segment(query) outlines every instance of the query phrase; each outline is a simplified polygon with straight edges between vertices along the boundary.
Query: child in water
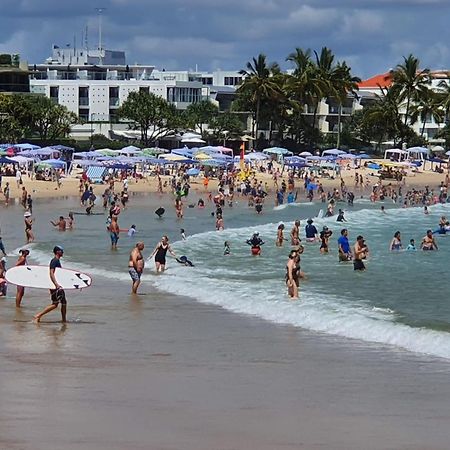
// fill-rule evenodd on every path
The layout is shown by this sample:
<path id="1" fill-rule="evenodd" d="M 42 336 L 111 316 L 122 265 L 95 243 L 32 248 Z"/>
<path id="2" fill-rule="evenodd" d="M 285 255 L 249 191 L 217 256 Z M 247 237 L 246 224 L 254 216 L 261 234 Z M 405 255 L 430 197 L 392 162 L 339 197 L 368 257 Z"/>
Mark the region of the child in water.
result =
<path id="1" fill-rule="evenodd" d="M 224 255 L 230 255 L 231 253 L 230 245 L 228 241 L 225 241 L 224 244 Z"/>
<path id="2" fill-rule="evenodd" d="M 182 228 L 181 227 L 180 232 L 182 240 L 186 240 L 185 230 Z"/>
<path id="3" fill-rule="evenodd" d="M 417 250 L 415 246 L 415 241 L 414 239 L 410 239 L 410 242 L 406 250 L 409 251 L 415 251 Z"/>

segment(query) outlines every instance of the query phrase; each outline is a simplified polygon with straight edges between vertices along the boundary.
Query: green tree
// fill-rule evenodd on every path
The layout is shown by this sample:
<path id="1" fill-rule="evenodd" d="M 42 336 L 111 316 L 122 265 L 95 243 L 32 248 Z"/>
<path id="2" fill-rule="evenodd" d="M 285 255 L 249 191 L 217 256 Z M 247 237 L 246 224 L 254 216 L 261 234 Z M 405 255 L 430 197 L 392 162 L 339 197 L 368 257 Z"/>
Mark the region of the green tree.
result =
<path id="1" fill-rule="evenodd" d="M 422 125 L 420 136 L 423 137 L 427 120 L 431 117 L 434 119 L 437 124 L 441 123 L 444 119 L 444 115 L 445 115 L 442 103 L 440 100 L 439 95 L 430 89 L 425 90 L 427 91 L 423 91 L 420 97 L 417 102 L 411 108 L 411 123 L 414 124 L 420 118 Z"/>
<path id="2" fill-rule="evenodd" d="M 192 127 L 195 131 L 199 130 L 200 134 L 203 136 L 205 130 L 204 129 L 205 125 L 210 123 L 213 119 L 218 113 L 218 107 L 208 100 L 203 100 L 203 101 L 195 103 L 190 104 L 185 110 L 186 122 L 191 129 Z"/>
<path id="3" fill-rule="evenodd" d="M 31 120 L 30 127 L 32 132 L 38 134 L 41 140 L 54 140 L 58 138 L 66 137 L 70 132 L 72 125 L 78 122 L 77 116 L 62 105 L 56 104 L 49 98 L 42 96 L 31 96 L 25 98 L 28 105 L 31 116 Z"/>
<path id="4" fill-rule="evenodd" d="M 227 140 L 225 139 L 240 137 L 244 131 L 244 127 L 242 122 L 240 118 L 237 114 L 229 112 L 225 112 L 217 115 L 213 117 L 211 121 L 209 126 L 212 133 L 215 138 L 219 140 Z"/>
<path id="5" fill-rule="evenodd" d="M 31 117 L 30 111 L 27 102 L 26 96 L 18 94 L 19 95 L 0 94 L 0 140 L 13 143 L 18 141 L 30 133 Z"/>
<path id="6" fill-rule="evenodd" d="M 177 111 L 175 106 L 169 103 L 164 99 L 152 93 L 140 91 L 131 92 L 120 108 L 117 113 L 120 118 L 126 119 L 132 122 L 135 129 L 139 129 L 141 133 L 141 140 L 144 145 L 147 145 L 166 135 L 170 131 L 179 127 L 182 122 L 181 114 Z"/>
<path id="7" fill-rule="evenodd" d="M 425 95 L 431 82 L 430 71 L 429 69 L 420 69 L 420 60 L 411 54 L 407 57 L 404 57 L 404 63 L 397 65 L 393 73 L 393 79 L 394 87 L 400 91 L 400 100 L 405 104 L 405 110 L 404 125 L 407 125 L 410 118 L 411 108 L 412 102 L 418 102 L 423 95 Z"/>
<path id="8" fill-rule="evenodd" d="M 248 109 L 254 113 L 255 130 L 252 130 L 254 136 L 258 136 L 258 132 L 260 128 L 260 115 L 263 102 L 272 99 L 283 98 L 283 93 L 274 77 L 274 75 L 279 73 L 279 66 L 275 63 L 268 64 L 264 54 L 259 54 L 257 58 L 253 58 L 251 62 L 247 62 L 246 69 L 239 72 L 245 77 L 243 81 L 240 85 L 237 90 L 238 95 L 244 95 L 248 100 Z"/>

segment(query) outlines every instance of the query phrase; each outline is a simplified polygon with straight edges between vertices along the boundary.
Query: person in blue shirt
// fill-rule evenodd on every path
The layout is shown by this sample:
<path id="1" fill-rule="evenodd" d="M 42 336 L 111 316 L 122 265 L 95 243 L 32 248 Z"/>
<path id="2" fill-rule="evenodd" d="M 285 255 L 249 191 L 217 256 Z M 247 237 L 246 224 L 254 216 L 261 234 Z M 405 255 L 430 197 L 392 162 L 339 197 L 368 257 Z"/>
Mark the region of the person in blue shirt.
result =
<path id="1" fill-rule="evenodd" d="M 312 219 L 308 219 L 307 221 L 307 225 L 305 227 L 306 241 L 311 242 L 315 242 L 318 238 L 318 233 L 317 228 L 313 225 L 313 221 Z"/>
<path id="2" fill-rule="evenodd" d="M 352 255 L 349 242 L 348 239 L 348 230 L 346 229 L 342 229 L 341 231 L 341 235 L 338 240 L 339 257 L 339 261 L 348 261 L 352 260 Z"/>
<path id="3" fill-rule="evenodd" d="M 409 251 L 415 251 L 417 250 L 415 246 L 415 241 L 414 239 L 410 239 L 410 241 L 409 245 L 408 245 L 406 250 Z"/>

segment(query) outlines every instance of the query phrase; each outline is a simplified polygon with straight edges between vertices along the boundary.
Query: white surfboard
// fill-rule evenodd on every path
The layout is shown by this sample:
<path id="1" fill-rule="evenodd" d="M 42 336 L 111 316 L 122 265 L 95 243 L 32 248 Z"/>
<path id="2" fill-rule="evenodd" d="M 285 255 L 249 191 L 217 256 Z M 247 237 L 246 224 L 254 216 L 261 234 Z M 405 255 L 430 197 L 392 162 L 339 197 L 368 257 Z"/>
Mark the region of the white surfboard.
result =
<path id="1" fill-rule="evenodd" d="M 25 287 L 47 289 L 54 289 L 55 287 L 50 278 L 49 266 L 26 265 L 28 266 L 19 266 L 13 267 L 7 270 L 5 277 L 8 283 Z M 88 287 L 92 284 L 92 278 L 88 275 L 79 271 L 62 268 L 55 268 L 55 276 L 58 283 L 62 288 L 67 290 L 80 289 Z"/>
<path id="2" fill-rule="evenodd" d="M 320 219 L 323 217 L 324 213 L 323 209 L 320 209 L 318 213 L 317 218 Z"/>

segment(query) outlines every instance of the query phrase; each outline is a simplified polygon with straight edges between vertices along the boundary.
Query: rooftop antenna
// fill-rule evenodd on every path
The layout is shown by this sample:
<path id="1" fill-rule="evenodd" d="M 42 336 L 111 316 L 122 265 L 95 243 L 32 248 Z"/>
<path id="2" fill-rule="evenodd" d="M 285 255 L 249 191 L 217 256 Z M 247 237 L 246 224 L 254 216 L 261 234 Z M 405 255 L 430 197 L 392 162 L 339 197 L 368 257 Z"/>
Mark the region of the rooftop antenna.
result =
<path id="1" fill-rule="evenodd" d="M 102 62 L 102 15 L 106 8 L 102 7 L 97 7 L 99 8 L 95 8 L 98 14 L 98 28 L 99 40 L 98 44 L 99 54 L 99 63 L 101 66 Z"/>
<path id="2" fill-rule="evenodd" d="M 88 45 L 88 25 L 86 25 L 85 30 L 85 34 L 84 38 L 85 48 L 87 52 L 89 48 Z"/>

